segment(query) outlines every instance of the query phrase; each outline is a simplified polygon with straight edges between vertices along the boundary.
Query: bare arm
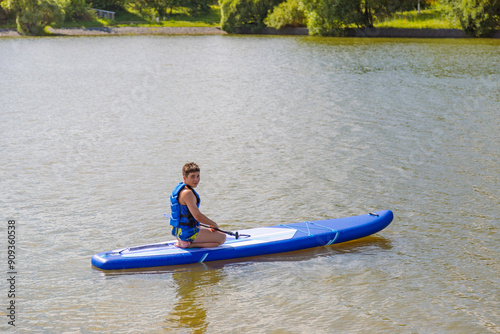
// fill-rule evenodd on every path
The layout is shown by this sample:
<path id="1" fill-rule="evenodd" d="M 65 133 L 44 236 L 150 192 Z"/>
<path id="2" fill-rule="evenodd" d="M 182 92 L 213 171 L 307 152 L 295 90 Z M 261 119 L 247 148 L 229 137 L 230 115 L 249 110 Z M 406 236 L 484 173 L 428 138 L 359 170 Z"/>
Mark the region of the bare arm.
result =
<path id="1" fill-rule="evenodd" d="M 197 200 L 193 192 L 189 190 L 182 190 L 179 196 L 179 201 L 181 205 L 186 205 L 193 216 L 198 222 L 209 225 L 218 229 L 218 225 L 213 221 L 207 217 L 203 214 L 201 212 L 197 206 Z"/>

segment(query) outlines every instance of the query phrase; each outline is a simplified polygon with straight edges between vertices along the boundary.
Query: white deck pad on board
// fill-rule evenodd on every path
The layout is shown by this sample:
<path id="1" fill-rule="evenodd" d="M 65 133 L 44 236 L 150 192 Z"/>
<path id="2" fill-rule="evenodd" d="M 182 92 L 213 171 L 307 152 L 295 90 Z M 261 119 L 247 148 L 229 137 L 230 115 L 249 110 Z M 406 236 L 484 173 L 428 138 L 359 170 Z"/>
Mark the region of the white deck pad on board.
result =
<path id="1" fill-rule="evenodd" d="M 144 249 L 136 251 L 132 251 L 126 250 L 122 251 L 121 255 L 128 258 L 135 257 L 154 256 L 161 255 L 186 253 L 196 251 L 205 251 L 209 249 L 234 248 L 252 245 L 267 243 L 289 239 L 293 237 L 298 230 L 291 228 L 276 228 L 264 227 L 262 228 L 257 228 L 238 231 L 240 233 L 249 235 L 252 237 L 242 237 L 238 239 L 228 235 L 225 243 L 217 248 L 192 249 L 186 250 L 173 246 L 174 241 L 170 241 L 157 244 L 158 245 L 164 244 L 166 247 L 161 247 L 148 249 Z"/>

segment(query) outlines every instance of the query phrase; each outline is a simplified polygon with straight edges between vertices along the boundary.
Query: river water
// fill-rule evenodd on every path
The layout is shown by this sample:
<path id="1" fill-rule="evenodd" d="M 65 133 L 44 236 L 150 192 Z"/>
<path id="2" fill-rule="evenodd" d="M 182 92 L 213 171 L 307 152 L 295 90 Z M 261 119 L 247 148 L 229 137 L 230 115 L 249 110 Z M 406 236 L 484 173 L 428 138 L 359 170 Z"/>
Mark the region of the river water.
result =
<path id="1" fill-rule="evenodd" d="M 97 37 L 0 39 L 0 167 L 1 331 L 28 333 L 500 333 L 499 277 L 500 135 L 500 40 L 372 39 L 235 36 L 132 36 L 128 37 Z M 396 216 L 392 224 L 378 234 L 357 241 L 286 254 L 154 270 L 103 272 L 90 266 L 91 255 L 102 251 L 172 239 L 164 213 L 169 213 L 168 195 L 181 178 L 181 166 L 191 160 L 201 165 L 202 182 L 199 187 L 202 212 L 230 230 L 355 215 L 390 208 Z M 9 220 L 15 220 L 15 283 L 10 286 L 7 248 Z M 10 302 L 15 301 L 15 329 L 9 324 Z M 12 286 L 16 297 L 7 297 Z"/>

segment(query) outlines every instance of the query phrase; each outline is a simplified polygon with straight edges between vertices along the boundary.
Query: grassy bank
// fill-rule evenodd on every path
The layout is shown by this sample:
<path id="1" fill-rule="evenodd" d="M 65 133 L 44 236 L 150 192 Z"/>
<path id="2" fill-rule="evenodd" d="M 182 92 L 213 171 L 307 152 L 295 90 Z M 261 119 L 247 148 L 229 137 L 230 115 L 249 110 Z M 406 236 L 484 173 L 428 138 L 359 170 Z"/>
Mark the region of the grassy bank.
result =
<path id="1" fill-rule="evenodd" d="M 396 28 L 419 29 L 461 29 L 460 22 L 456 19 L 450 18 L 445 7 L 437 6 L 432 8 L 421 10 L 419 14 L 417 10 L 411 11 L 394 13 L 391 17 L 379 19 L 373 25 L 379 28 Z"/>

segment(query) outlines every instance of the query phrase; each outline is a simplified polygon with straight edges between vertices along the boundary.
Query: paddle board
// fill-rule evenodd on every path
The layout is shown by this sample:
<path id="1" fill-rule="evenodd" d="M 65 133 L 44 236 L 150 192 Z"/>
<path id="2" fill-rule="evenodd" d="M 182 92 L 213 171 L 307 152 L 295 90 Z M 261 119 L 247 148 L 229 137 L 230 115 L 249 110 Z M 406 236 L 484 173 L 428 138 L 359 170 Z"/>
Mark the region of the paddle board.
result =
<path id="1" fill-rule="evenodd" d="M 202 262 L 232 259 L 269 254 L 281 253 L 322 246 L 336 244 L 368 236 L 378 232 L 388 226 L 393 219 L 393 212 L 388 210 L 358 216 L 325 220 L 310 221 L 249 229 L 239 230 L 239 234 L 251 235 L 248 237 L 241 237 L 237 239 L 233 236 L 228 236 L 224 244 L 215 248 L 198 248 L 182 249 L 174 246 L 175 240 L 139 246 L 118 249 L 98 253 L 93 256 L 91 262 L 93 266 L 105 270 L 114 270 L 179 265 Z"/>

